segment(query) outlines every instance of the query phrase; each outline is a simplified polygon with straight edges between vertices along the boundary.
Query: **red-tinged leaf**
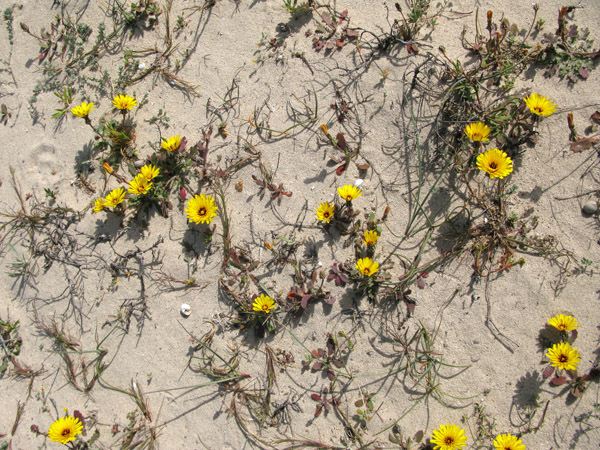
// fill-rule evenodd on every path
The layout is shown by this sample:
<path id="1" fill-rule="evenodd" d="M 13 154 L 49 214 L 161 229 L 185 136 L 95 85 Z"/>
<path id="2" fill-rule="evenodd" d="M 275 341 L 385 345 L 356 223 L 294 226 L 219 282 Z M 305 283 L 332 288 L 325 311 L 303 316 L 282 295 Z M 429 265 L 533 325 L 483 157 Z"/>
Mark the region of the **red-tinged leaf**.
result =
<path id="1" fill-rule="evenodd" d="M 336 40 L 337 47 L 341 49 L 342 48 L 344 47 L 345 43 L 343 40 L 339 39 Z"/>
<path id="2" fill-rule="evenodd" d="M 305 309 L 307 308 L 308 304 L 309 301 L 312 296 L 311 294 L 307 294 L 302 297 L 301 304 L 302 308 Z"/>
<path id="3" fill-rule="evenodd" d="M 181 187 L 179 191 L 179 197 L 182 202 L 183 202 L 186 200 L 187 196 L 187 192 L 185 188 L 183 187 Z"/>
<path id="4" fill-rule="evenodd" d="M 412 313 L 413 315 L 415 308 L 415 304 L 410 302 L 406 302 L 407 309 L 411 315 Z"/>
<path id="5" fill-rule="evenodd" d="M 323 400 L 322 399 L 319 394 L 313 393 L 312 395 L 311 393 L 311 398 L 315 401 L 319 402 Z"/>
<path id="6" fill-rule="evenodd" d="M 348 19 L 348 10 L 344 10 L 340 15 L 338 24 L 341 24 L 343 21 Z"/>
<path id="7" fill-rule="evenodd" d="M 422 278 L 428 278 L 429 276 L 430 275 L 426 272 L 421 272 L 420 275 Z"/>
<path id="8" fill-rule="evenodd" d="M 327 355 L 330 356 L 334 353 L 335 347 L 335 342 L 332 336 L 330 334 L 327 340 Z"/>
<path id="9" fill-rule="evenodd" d="M 360 170 L 368 170 L 370 167 L 371 166 L 367 163 L 360 164 L 356 163 L 355 162 L 356 167 Z"/>
<path id="10" fill-rule="evenodd" d="M 83 415 L 79 410 L 75 410 L 73 414 L 73 416 L 79 420 L 85 429 L 85 419 Z"/>
<path id="11" fill-rule="evenodd" d="M 339 166 L 336 170 L 336 174 L 339 176 L 341 176 L 344 172 L 346 169 L 347 165 L 348 164 L 344 163 L 343 164 Z"/>
<path id="12" fill-rule="evenodd" d="M 347 275 L 340 273 L 339 272 L 339 277 L 343 283 L 345 283 L 349 280 L 348 279 Z"/>
<path id="13" fill-rule="evenodd" d="M 567 381 L 567 378 L 564 376 L 560 377 L 555 377 L 550 381 L 552 385 L 559 386 L 563 384 Z"/>
<path id="14" fill-rule="evenodd" d="M 314 417 L 318 417 L 322 413 L 323 407 L 320 403 L 319 405 L 317 405 L 315 412 Z"/>
<path id="15" fill-rule="evenodd" d="M 579 69 L 579 74 L 582 78 L 587 79 L 589 76 L 589 71 L 583 67 Z"/>
<path id="16" fill-rule="evenodd" d="M 582 385 L 577 385 L 573 387 L 570 392 L 573 396 L 577 398 L 581 398 L 586 389 L 586 387 Z"/>
<path id="17" fill-rule="evenodd" d="M 336 300 L 334 296 L 329 295 L 329 293 L 327 293 L 327 297 L 324 298 L 324 300 L 326 303 L 331 305 L 335 304 Z"/>
<path id="18" fill-rule="evenodd" d="M 600 141 L 600 135 L 597 134 L 592 136 L 580 139 L 572 143 L 570 147 L 571 151 L 576 152 L 581 152 L 590 148 L 596 143 Z"/>
<path id="19" fill-rule="evenodd" d="M 332 360 L 331 362 L 335 367 L 340 368 L 344 367 L 344 365 L 341 361 L 337 360 Z"/>
<path id="20" fill-rule="evenodd" d="M 185 151 L 187 144 L 187 138 L 185 137 L 183 137 L 178 148 L 178 152 L 181 153 L 185 152 Z"/>
<path id="21" fill-rule="evenodd" d="M 417 281 L 417 285 L 419 289 L 424 289 L 426 285 L 424 280 L 422 278 L 418 278 Z"/>
<path id="22" fill-rule="evenodd" d="M 318 274 L 317 270 L 313 271 L 311 278 L 311 282 L 314 283 L 316 282 Z"/>
<path id="23" fill-rule="evenodd" d="M 543 378 L 546 379 L 550 377 L 554 373 L 555 369 L 553 366 L 549 365 L 544 369 L 543 374 Z"/>
<path id="24" fill-rule="evenodd" d="M 417 44 L 413 43 L 409 44 L 407 44 L 407 50 L 409 54 L 418 54 L 419 50 L 419 48 Z"/>
<path id="25" fill-rule="evenodd" d="M 348 149 L 348 146 L 344 136 L 342 133 L 337 133 L 336 137 L 337 145 L 338 148 L 345 151 L 346 150 Z"/>
<path id="26" fill-rule="evenodd" d="M 419 430 L 415 435 L 414 438 L 415 442 L 420 443 L 424 436 L 424 434 L 423 430 Z"/>
<path id="27" fill-rule="evenodd" d="M 312 350 L 311 354 L 312 353 L 316 358 L 321 358 L 321 353 L 316 350 Z"/>
<path id="28" fill-rule="evenodd" d="M 355 29 L 346 29 L 345 32 L 346 36 L 347 36 L 350 38 L 355 39 L 359 37 L 360 33 L 360 31 Z"/>
<path id="29" fill-rule="evenodd" d="M 311 368 L 311 370 L 315 371 L 319 371 L 320 370 L 323 368 L 323 364 L 319 361 L 316 361 Z"/>
<path id="30" fill-rule="evenodd" d="M 599 111 L 595 111 L 590 117 L 590 120 L 594 123 L 598 125 L 600 125 L 600 113 Z"/>
<path id="31" fill-rule="evenodd" d="M 327 376 L 330 381 L 333 381 L 335 378 L 335 374 L 332 370 L 328 370 Z"/>

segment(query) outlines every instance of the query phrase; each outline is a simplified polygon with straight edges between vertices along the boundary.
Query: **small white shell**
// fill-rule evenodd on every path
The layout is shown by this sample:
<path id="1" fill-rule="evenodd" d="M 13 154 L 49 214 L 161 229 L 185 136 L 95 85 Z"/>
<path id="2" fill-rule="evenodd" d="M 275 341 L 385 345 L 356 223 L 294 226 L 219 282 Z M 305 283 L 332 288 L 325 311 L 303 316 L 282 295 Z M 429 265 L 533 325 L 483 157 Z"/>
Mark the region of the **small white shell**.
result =
<path id="1" fill-rule="evenodd" d="M 138 68 L 140 70 L 146 69 L 144 68 L 146 67 L 145 63 L 139 63 Z"/>
<path id="2" fill-rule="evenodd" d="M 191 309 L 190 305 L 183 303 L 185 304 L 181 304 L 180 311 L 180 312 L 184 317 L 188 317 L 191 313 Z"/>
<path id="3" fill-rule="evenodd" d="M 356 179 L 354 183 L 354 186 L 359 188 L 363 183 L 364 180 L 362 179 Z"/>

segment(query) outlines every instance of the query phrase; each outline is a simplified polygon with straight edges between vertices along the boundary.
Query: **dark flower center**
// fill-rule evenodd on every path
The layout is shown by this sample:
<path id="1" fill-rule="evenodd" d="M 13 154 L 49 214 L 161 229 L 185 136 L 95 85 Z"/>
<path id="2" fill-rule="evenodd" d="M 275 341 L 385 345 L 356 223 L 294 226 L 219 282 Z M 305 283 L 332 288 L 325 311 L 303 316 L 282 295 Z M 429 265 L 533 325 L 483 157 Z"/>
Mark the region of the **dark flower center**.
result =
<path id="1" fill-rule="evenodd" d="M 534 110 L 539 113 L 542 113 L 543 112 L 543 108 L 542 108 L 538 106 L 539 107 L 534 107 Z"/>
<path id="2" fill-rule="evenodd" d="M 560 361 L 558 362 L 564 363 L 568 361 L 568 359 L 567 355 L 561 354 L 558 359 Z"/>
<path id="3" fill-rule="evenodd" d="M 324 212 L 323 215 L 325 218 L 329 218 L 330 217 L 330 213 L 328 212 Z"/>
<path id="4" fill-rule="evenodd" d="M 447 445 L 453 445 L 454 443 L 454 438 L 450 436 L 448 436 L 447 438 L 446 436 L 444 443 Z"/>
<path id="5" fill-rule="evenodd" d="M 61 433 L 63 437 L 64 436 L 67 436 L 71 434 L 71 432 L 70 428 L 64 428 Z"/>
<path id="6" fill-rule="evenodd" d="M 201 217 L 202 216 L 206 215 L 206 208 L 202 207 L 202 209 L 201 207 L 198 213 Z"/>
<path id="7" fill-rule="evenodd" d="M 490 164 L 490 168 L 495 170 L 496 168 L 497 170 L 497 166 L 496 162 L 491 162 Z"/>
<path id="8" fill-rule="evenodd" d="M 348 195 L 347 197 L 347 201 L 352 201 L 352 195 Z"/>
<path id="9" fill-rule="evenodd" d="M 264 311 L 268 311 L 269 309 L 269 305 L 267 304 L 263 304 L 262 306 L 262 310 Z"/>
<path id="10" fill-rule="evenodd" d="M 370 269 L 366 267 L 363 269 L 363 273 L 366 275 L 369 275 L 370 271 Z"/>

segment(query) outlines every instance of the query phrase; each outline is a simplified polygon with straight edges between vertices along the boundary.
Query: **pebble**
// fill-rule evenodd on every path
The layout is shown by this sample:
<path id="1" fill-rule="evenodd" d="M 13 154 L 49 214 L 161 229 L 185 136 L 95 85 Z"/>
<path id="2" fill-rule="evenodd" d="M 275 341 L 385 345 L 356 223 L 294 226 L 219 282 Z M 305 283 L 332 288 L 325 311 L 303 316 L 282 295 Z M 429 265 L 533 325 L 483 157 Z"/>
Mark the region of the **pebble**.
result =
<path id="1" fill-rule="evenodd" d="M 190 305 L 184 303 L 184 304 L 181 305 L 180 310 L 181 314 L 185 317 L 188 317 L 191 313 L 191 309 Z"/>
<path id="2" fill-rule="evenodd" d="M 145 165 L 145 161 L 143 160 L 138 160 L 134 162 L 134 164 L 135 168 L 139 169 Z"/>
<path id="3" fill-rule="evenodd" d="M 598 210 L 598 204 L 597 202 L 592 200 L 593 201 L 589 201 L 583 205 L 582 210 L 584 213 L 589 214 L 595 214 Z"/>

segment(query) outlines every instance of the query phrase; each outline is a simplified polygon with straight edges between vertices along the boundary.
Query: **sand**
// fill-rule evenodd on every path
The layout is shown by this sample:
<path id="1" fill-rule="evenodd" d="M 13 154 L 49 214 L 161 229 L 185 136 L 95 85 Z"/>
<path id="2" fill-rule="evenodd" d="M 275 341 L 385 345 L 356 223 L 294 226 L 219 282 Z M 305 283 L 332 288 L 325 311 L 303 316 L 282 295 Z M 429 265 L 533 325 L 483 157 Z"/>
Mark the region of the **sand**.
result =
<path id="1" fill-rule="evenodd" d="M 598 266 L 600 262 L 598 214 L 583 214 L 582 205 L 598 199 L 598 148 L 571 152 L 567 116 L 571 112 L 580 136 L 591 136 L 590 117 L 598 108 L 598 71 L 573 84 L 556 76 L 546 77 L 540 64 L 517 77 L 513 94 L 523 97 L 534 91 L 551 98 L 558 106 L 556 113 L 537 122 L 537 144 L 518 146 L 513 173 L 503 181 L 514 190 L 505 200 L 506 209 L 520 218 L 537 216 L 537 226 L 528 233 L 561 250 L 548 258 L 525 251 L 515 252 L 525 263 L 486 277 L 474 276 L 473 256 L 468 250 L 412 280 L 408 297 L 415 311 L 410 315 L 405 302 L 386 295 L 421 251 L 423 263 L 453 249 L 448 226 L 436 228 L 426 244 L 427 221 L 419 215 L 411 230 L 424 229 L 403 240 L 417 198 L 420 175 L 424 194 L 440 179 L 422 206 L 437 225 L 456 212 L 469 194 L 440 160 L 436 121 L 443 93 L 441 44 L 449 58 L 475 63 L 461 44 L 461 30 L 472 42 L 477 7 L 482 30 L 487 9 L 528 30 L 534 9 L 514 0 L 478 2 L 459 0 L 438 13 L 433 1 L 427 14 L 438 17 L 436 27 L 424 26 L 417 35 L 417 55 L 398 42 L 379 52 L 377 42 L 401 16 L 392 2 L 334 1 L 328 5 L 340 22 L 331 48 L 316 49 L 312 40 L 327 26 L 325 6 L 293 18 L 278 0 L 177 1 L 163 5 L 154 26 L 148 20 L 123 30 L 93 70 L 90 66 L 80 71 L 87 84 L 73 81 L 73 106 L 85 100 L 95 102 L 90 122 L 118 116 L 110 104 L 114 94 L 134 95 L 140 104 L 129 113 L 136 123 L 135 151 L 140 161 L 159 150 L 161 137 L 180 135 L 192 146 L 213 126 L 207 159 L 210 171 L 250 157 L 222 186 L 230 225 L 231 248 L 251 262 L 224 268 L 223 226 L 217 215 L 212 242 L 203 241 L 207 225 L 190 224 L 176 190 L 166 218 L 155 207 L 147 215 L 92 213 L 93 200 L 124 184 L 103 170 L 91 128 L 68 112 L 61 121 L 51 116 L 61 105 L 43 72 L 44 63 L 63 68 L 70 58 L 58 42 L 54 56 L 39 62 L 40 42 L 18 26 L 22 22 L 38 37 L 60 15 L 92 27 L 84 49 L 93 47 L 101 23 L 113 31 L 112 2 L 18 2 L 13 9 L 11 44 L 6 19 L 0 30 L 0 100 L 10 114 L 0 130 L 4 150 L 0 156 L 2 251 L 0 320 L 18 321 L 22 344 L 17 360 L 40 374 L 19 377 L 12 362 L 0 382 L 0 431 L 15 449 L 61 447 L 30 429 L 36 425 L 43 434 L 58 417 L 78 411 L 86 418 L 85 441 L 100 433 L 90 448 L 151 448 L 148 443 L 133 445 L 154 434 L 157 449 L 197 449 L 290 448 L 320 447 L 343 448 L 403 448 L 388 439 L 393 430 L 407 438 L 423 430 L 422 446 L 441 423 L 463 426 L 473 448 L 493 448 L 492 439 L 499 433 L 521 434 L 527 449 L 598 449 L 600 418 L 597 379 L 577 400 L 541 376 L 549 361 L 543 355 L 553 334 L 546 322 L 559 312 L 578 318 L 579 376 L 598 365 Z M 284 306 L 300 270 L 307 281 L 314 271 L 329 275 L 333 262 L 355 266 L 354 241 L 314 219 L 318 204 L 337 199 L 337 188 L 358 181 L 364 194 L 352 202 L 363 224 L 371 212 L 379 219 L 390 206 L 375 252 L 385 276 L 374 302 L 356 291 L 357 282 L 339 286 L 325 279 L 323 289 L 336 298 L 332 305 L 313 297 L 305 311 L 289 312 Z M 261 338 L 254 328 L 236 328 L 237 306 L 223 285 L 245 298 L 267 292 L 278 301 L 276 331 Z M 325 390 L 332 388 L 326 370 L 305 362 L 313 350 L 325 349 L 330 335 L 337 340 L 341 369 L 331 365 L 337 377 L 323 411 L 315 417 Z M 155 64 L 177 80 L 153 73 L 123 90 L 117 88 L 124 51 L 135 51 L 130 67 L 136 77 Z M 597 36 L 600 5 L 587 0 L 574 9 L 573 23 Z M 444 364 L 426 366 L 414 340 L 407 345 L 414 362 L 410 370 L 400 340 L 425 331 L 432 342 L 430 357 Z M 70 380 L 64 353 L 40 326 L 53 324 L 73 339 L 71 358 L 77 387 Z M 350 149 L 361 151 L 355 162 L 336 175 L 344 153 L 332 147 L 319 126 L 326 124 L 332 136 L 343 133 Z M 555 30 L 560 1 L 540 3 L 538 17 L 547 20 L 543 30 L 528 38 L 532 45 Z M 233 382 L 205 374 L 207 355 L 225 372 L 227 368 L 215 353 L 227 360 L 237 354 Z M 257 151 L 276 189 L 292 195 L 275 196 L 254 181 L 262 177 Z M 34 224 L 34 244 L 10 172 L 29 215 L 47 215 L 47 221 Z M 90 389 L 97 347 L 103 349 L 104 370 Z M 356 402 L 373 394 L 369 421 L 361 421 Z M 498 181 L 470 172 L 478 189 L 493 189 Z M 487 213 L 471 204 L 470 227 L 483 224 Z M 192 194 L 216 195 L 215 185 L 194 182 Z M 132 393 L 142 391 L 150 413 L 144 417 Z M 438 371 L 429 388 L 419 373 L 432 366 Z M 268 383 L 269 354 L 278 355 L 274 381 Z M 197 341 L 213 329 L 212 354 Z M 11 433 L 18 405 L 24 405 L 18 428 Z M 188 318 L 179 313 L 183 302 L 192 308 Z M 264 244 L 272 244 L 286 256 L 276 256 Z M 133 175 L 123 166 L 117 172 L 129 180 Z M 29 262 L 17 277 L 19 260 Z M 169 122 L 152 120 L 162 111 Z M 128 441 L 128 430 L 138 427 L 138 433 Z M 224 123 L 227 136 L 216 131 Z"/>

